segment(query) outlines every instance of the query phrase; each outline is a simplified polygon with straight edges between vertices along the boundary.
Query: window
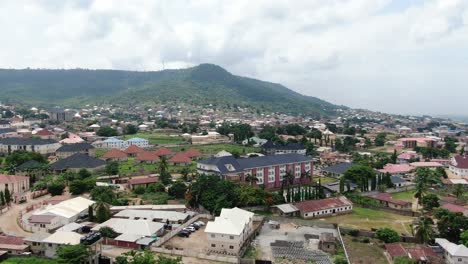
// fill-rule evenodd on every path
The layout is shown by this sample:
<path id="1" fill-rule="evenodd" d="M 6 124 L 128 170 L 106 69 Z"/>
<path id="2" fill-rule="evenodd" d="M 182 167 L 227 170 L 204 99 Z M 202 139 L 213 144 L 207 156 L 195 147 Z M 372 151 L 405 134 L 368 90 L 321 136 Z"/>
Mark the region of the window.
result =
<path id="1" fill-rule="evenodd" d="M 211 234 L 211 237 L 214 238 L 215 238 L 215 234 Z"/>
<path id="2" fill-rule="evenodd" d="M 211 244 L 211 248 L 212 246 L 213 248 L 217 246 L 215 244 Z"/>
<path id="3" fill-rule="evenodd" d="M 234 249 L 234 246 L 230 245 L 232 246 L 229 246 L 230 249 Z"/>
<path id="4" fill-rule="evenodd" d="M 234 238 L 234 236 L 230 236 L 230 239 L 233 240 Z"/>

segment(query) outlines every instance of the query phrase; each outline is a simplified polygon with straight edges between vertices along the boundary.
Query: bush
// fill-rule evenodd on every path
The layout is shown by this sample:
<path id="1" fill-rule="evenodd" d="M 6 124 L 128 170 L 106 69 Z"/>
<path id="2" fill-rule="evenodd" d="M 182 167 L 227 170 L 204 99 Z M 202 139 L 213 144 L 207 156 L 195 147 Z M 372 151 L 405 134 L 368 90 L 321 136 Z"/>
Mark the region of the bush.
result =
<path id="1" fill-rule="evenodd" d="M 398 233 L 392 229 L 388 228 L 379 228 L 376 233 L 376 237 L 380 240 L 386 243 L 391 243 L 400 241 L 400 237 Z"/>
<path id="2" fill-rule="evenodd" d="M 62 194 L 65 187 L 65 186 L 62 182 L 58 182 L 56 181 L 54 182 L 53 182 L 47 186 L 47 191 L 53 196 L 60 195 Z"/>
<path id="3" fill-rule="evenodd" d="M 364 238 L 360 241 L 363 243 L 370 243 L 370 239 L 368 238 Z"/>
<path id="4" fill-rule="evenodd" d="M 340 255 L 336 256 L 334 259 L 334 263 L 337 264 L 348 264 L 348 263 L 345 257 Z"/>
<path id="5" fill-rule="evenodd" d="M 145 188 L 142 186 L 138 186 L 134 188 L 133 191 L 135 194 L 141 195 L 145 193 Z"/>
<path id="6" fill-rule="evenodd" d="M 351 230 L 347 233 L 350 235 L 356 237 L 359 235 L 359 230 L 358 229 L 355 229 Z"/>
<path id="7" fill-rule="evenodd" d="M 159 182 L 157 183 L 155 183 L 148 185 L 148 189 L 147 187 L 146 191 L 148 193 L 165 192 L 165 188 L 163 184 Z"/>

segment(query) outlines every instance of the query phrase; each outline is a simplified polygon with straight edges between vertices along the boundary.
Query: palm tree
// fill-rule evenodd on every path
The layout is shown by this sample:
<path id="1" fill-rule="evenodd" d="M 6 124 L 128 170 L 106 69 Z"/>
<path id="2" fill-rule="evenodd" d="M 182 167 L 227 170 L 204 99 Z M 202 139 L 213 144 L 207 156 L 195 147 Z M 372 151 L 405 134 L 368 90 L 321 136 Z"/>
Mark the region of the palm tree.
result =
<path id="1" fill-rule="evenodd" d="M 414 234 L 413 234 L 418 242 L 424 244 L 428 244 L 434 238 L 435 232 L 434 232 L 432 219 L 424 217 L 425 218 L 420 218 L 417 222 L 412 225 L 412 230 Z"/>
<path id="2" fill-rule="evenodd" d="M 158 167 L 159 173 L 161 174 L 166 172 L 168 168 L 167 158 L 165 157 L 161 157 Z"/>
<path id="3" fill-rule="evenodd" d="M 414 197 L 418 199 L 418 203 L 421 204 L 423 198 L 427 192 L 430 185 L 441 182 L 440 178 L 432 171 L 430 169 L 426 168 L 418 168 L 416 172 L 416 180 L 415 192 Z"/>
<path id="4" fill-rule="evenodd" d="M 250 185 L 253 185 L 253 183 L 258 181 L 258 179 L 255 174 L 251 175 L 252 174 L 247 174 L 245 177 L 244 181 L 245 179 L 245 181 L 250 183 Z"/>
<path id="5" fill-rule="evenodd" d="M 11 165 L 8 165 L 7 164 L 6 169 L 10 175 L 15 175 L 16 170 L 16 166 L 13 164 L 9 164 Z"/>

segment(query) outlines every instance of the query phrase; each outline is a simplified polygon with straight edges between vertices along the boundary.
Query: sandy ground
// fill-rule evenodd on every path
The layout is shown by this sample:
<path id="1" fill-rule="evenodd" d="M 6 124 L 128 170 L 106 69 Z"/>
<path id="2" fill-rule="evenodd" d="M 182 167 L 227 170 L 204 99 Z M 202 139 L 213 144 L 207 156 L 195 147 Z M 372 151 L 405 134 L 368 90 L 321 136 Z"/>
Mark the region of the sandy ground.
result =
<path id="1" fill-rule="evenodd" d="M 208 245 L 207 239 L 204 230 L 206 226 L 203 226 L 198 230 L 192 233 L 191 233 L 190 237 L 186 238 L 187 237 L 180 237 L 176 235 L 164 244 L 164 247 L 169 248 L 185 249 L 196 250 L 205 250 L 207 245 Z"/>

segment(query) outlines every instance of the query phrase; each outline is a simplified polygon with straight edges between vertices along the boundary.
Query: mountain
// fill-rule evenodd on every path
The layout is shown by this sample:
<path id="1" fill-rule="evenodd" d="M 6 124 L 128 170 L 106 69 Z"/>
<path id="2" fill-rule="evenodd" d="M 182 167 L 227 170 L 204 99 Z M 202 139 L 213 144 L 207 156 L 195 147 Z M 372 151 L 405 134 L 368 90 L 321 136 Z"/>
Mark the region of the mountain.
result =
<path id="1" fill-rule="evenodd" d="M 70 106 L 102 102 L 129 105 L 148 105 L 156 103 L 178 103 L 205 104 L 250 106 L 268 111 L 274 111 L 297 114 L 333 115 L 339 109 L 344 109 L 344 107 L 334 105 L 318 98 L 302 95 L 287 88 L 282 85 L 234 75 L 219 66 L 211 64 L 202 64 L 188 69 L 166 70 L 155 72 L 145 72 L 110 70 L 87 70 L 83 69 L 63 70 L 39 70 L 26 69 L 22 70 L 0 69 L 0 101 L 16 101 L 28 104 L 45 105 L 52 105 L 61 104 Z"/>

